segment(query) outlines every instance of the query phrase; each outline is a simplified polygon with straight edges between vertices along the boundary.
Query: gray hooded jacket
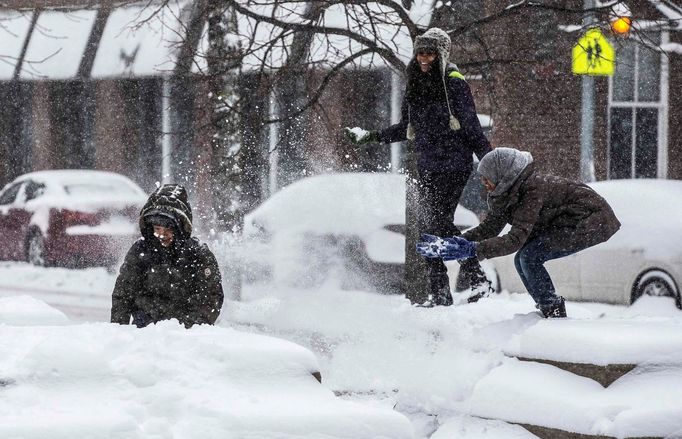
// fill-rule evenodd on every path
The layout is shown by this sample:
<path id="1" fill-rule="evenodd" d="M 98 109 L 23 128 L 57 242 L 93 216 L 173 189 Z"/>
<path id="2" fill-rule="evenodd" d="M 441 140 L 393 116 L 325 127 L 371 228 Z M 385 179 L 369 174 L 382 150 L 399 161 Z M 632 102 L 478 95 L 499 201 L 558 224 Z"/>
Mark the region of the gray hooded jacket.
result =
<path id="1" fill-rule="evenodd" d="M 507 192 L 525 169 L 529 165 L 533 162 L 532 156 L 529 152 L 521 151 L 511 148 L 498 147 L 481 159 L 478 166 L 478 172 L 496 186 L 494 190 L 489 194 L 492 197 L 498 196 Z"/>
<path id="2" fill-rule="evenodd" d="M 508 148 L 498 148 L 484 157 L 479 166 L 479 172 L 497 186 L 489 197 L 490 211 L 480 225 L 464 233 L 463 238 L 477 242 L 476 253 L 480 259 L 496 257 L 514 253 L 533 240 L 540 238 L 548 240 L 547 249 L 553 251 L 578 251 L 608 240 L 620 227 L 620 223 L 606 200 L 585 184 L 560 177 L 536 172 L 530 154 Z M 497 236 L 508 223 L 512 229 L 505 235 Z"/>

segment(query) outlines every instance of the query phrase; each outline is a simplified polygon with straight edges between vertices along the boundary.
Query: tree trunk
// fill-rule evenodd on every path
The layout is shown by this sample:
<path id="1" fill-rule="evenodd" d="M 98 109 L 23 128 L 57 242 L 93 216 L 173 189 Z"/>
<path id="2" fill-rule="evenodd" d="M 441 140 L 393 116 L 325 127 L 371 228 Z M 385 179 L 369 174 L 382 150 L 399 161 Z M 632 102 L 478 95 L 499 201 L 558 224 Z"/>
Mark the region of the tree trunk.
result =
<path id="1" fill-rule="evenodd" d="M 234 250 L 239 246 L 243 221 L 242 192 L 242 142 L 240 130 L 240 103 L 238 85 L 238 75 L 241 59 L 239 43 L 237 37 L 237 19 L 236 12 L 219 1 L 211 1 L 208 7 L 208 30 L 209 48 L 207 52 L 207 64 L 209 79 L 209 101 L 211 106 L 210 149 L 211 153 L 210 180 L 211 184 L 213 225 L 217 232 L 223 232 L 221 245 L 228 247 L 226 265 L 223 275 L 223 283 L 228 297 L 236 301 L 241 295 L 241 263 Z"/>
<path id="2" fill-rule="evenodd" d="M 405 241 L 405 290 L 406 298 L 410 300 L 412 304 L 425 302 L 428 296 L 429 290 L 429 284 L 426 265 L 423 258 L 415 252 L 416 244 L 419 238 L 418 217 L 418 211 L 420 207 L 418 184 L 417 159 L 414 149 L 414 143 L 408 140 L 406 149 L 405 164 L 407 172 L 406 179 L 406 207 L 405 218 L 406 222 Z"/>
<path id="3" fill-rule="evenodd" d="M 280 113 L 279 117 L 294 113 L 300 109 L 309 99 L 306 93 L 308 80 L 310 72 L 306 64 L 313 39 L 316 34 L 312 31 L 299 31 L 294 35 L 287 61 L 277 85 L 278 106 Z M 282 122 L 279 132 L 281 133 L 277 146 L 278 161 L 277 178 L 278 187 L 284 186 L 302 177 L 308 170 L 305 147 L 306 133 L 306 114 L 301 114 Z M 323 2 L 308 2 L 303 17 L 312 22 L 316 21 L 324 10 Z"/>
<path id="4" fill-rule="evenodd" d="M 237 35 L 237 18 L 232 8 L 222 7 L 218 1 L 209 3 L 208 25 L 209 48 L 207 54 L 207 60 L 209 80 L 209 101 L 212 109 L 211 122 L 211 182 L 212 180 L 214 225 L 218 231 L 232 231 L 241 229 L 243 218 L 241 207 L 241 175 L 242 177 L 240 119 L 238 80 L 238 70 L 240 63 L 240 51 L 238 39 L 228 37 Z"/>

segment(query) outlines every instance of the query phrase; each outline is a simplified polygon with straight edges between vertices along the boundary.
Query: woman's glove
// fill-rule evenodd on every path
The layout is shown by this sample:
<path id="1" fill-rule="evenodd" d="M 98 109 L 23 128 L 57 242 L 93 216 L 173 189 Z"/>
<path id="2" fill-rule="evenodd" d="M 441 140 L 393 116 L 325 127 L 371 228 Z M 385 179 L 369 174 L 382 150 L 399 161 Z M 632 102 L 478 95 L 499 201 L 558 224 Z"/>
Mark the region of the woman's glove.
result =
<path id="1" fill-rule="evenodd" d="M 374 143 L 379 142 L 378 131 L 369 131 L 358 127 L 350 128 L 345 126 L 344 131 L 345 136 L 354 144 L 358 145 L 368 143 Z"/>
<path id="2" fill-rule="evenodd" d="M 445 238 L 445 244 L 440 253 L 442 258 L 444 261 L 465 259 L 471 258 L 476 256 L 476 244 L 461 237 L 455 236 L 450 238 Z"/>
<path id="3" fill-rule="evenodd" d="M 422 234 L 421 239 L 416 245 L 417 253 L 425 257 L 432 258 L 441 258 L 445 261 L 467 259 L 476 256 L 475 243 L 460 237 L 442 238 L 434 235 Z"/>
<path id="4" fill-rule="evenodd" d="M 416 245 L 416 249 L 417 253 L 424 257 L 431 258 L 439 258 L 441 257 L 440 253 L 444 246 L 445 242 L 443 239 L 437 236 L 428 234 L 421 234 L 420 239 Z"/>

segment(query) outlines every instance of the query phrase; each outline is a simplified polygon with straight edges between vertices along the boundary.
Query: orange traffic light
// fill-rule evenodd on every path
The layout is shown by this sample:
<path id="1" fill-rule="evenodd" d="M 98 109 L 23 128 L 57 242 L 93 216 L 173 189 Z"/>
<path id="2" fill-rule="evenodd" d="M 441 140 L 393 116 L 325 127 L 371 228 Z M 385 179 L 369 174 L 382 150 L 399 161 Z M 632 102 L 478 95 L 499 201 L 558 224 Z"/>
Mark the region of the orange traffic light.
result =
<path id="1" fill-rule="evenodd" d="M 630 31 L 632 22 L 629 17 L 620 17 L 615 20 L 611 22 L 611 29 L 613 33 L 617 35 L 621 35 L 626 36 Z"/>

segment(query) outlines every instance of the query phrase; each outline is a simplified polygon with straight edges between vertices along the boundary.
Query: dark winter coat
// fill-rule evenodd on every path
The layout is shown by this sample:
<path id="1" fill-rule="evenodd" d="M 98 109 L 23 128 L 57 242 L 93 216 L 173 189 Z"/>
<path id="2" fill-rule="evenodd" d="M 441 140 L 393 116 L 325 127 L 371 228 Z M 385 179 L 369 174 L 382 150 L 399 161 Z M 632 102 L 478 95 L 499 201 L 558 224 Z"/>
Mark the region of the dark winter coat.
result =
<path id="1" fill-rule="evenodd" d="M 440 68 L 432 69 L 433 80 L 412 81 L 402 102 L 401 121 L 379 132 L 379 142 L 390 143 L 407 140 L 408 124 L 414 129 L 414 145 L 417 156 L 418 171 L 443 172 L 471 172 L 474 152 L 479 159 L 491 150 L 490 145 L 482 130 L 477 115 L 473 97 L 468 84 L 453 64 L 446 67 L 445 78 L 439 76 Z M 443 90 L 447 90 L 447 95 L 452 113 L 459 123 L 461 128 L 455 131 L 450 126 L 450 114 Z M 418 66 L 414 60 L 408 69 L 417 70 Z M 415 71 L 410 75 L 426 75 Z"/>
<path id="2" fill-rule="evenodd" d="M 132 315 L 137 326 L 175 318 L 188 327 L 203 323 L 214 324 L 219 314 L 224 298 L 219 270 L 215 257 L 206 245 L 191 237 L 192 225 L 191 211 L 184 188 L 177 185 L 165 185 L 152 194 L 140 213 L 140 225 L 142 238 L 134 243 L 126 256 L 115 285 L 112 297 L 111 323 L 129 324 Z M 153 229 L 146 219 L 158 212 L 171 213 L 177 224 L 173 244 L 167 248 L 163 247 L 158 239 L 153 236 Z"/>
<path id="3" fill-rule="evenodd" d="M 620 227 L 620 223 L 608 203 L 590 187 L 582 183 L 555 176 L 538 173 L 534 169 L 534 164 L 530 163 L 525 167 L 509 190 L 495 197 L 489 197 L 490 211 L 480 225 L 464 233 L 463 237 L 471 241 L 477 241 L 476 253 L 480 259 L 501 256 L 516 252 L 529 242 L 540 236 L 549 238 L 550 250 L 580 250 L 608 240 Z M 511 224 L 511 231 L 503 236 L 497 236 L 507 224 Z"/>

